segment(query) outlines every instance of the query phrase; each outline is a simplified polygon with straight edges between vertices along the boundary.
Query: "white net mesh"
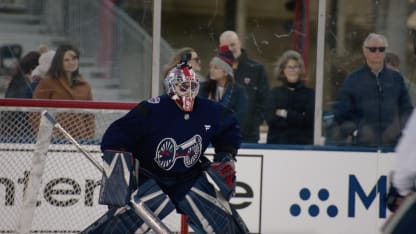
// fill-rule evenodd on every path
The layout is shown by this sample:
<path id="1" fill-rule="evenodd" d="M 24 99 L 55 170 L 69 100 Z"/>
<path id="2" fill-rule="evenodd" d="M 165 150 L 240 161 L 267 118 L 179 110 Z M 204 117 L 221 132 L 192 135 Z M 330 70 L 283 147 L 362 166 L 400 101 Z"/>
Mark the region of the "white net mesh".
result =
<path id="1" fill-rule="evenodd" d="M 0 233 L 12 233 L 18 230 L 21 217 L 27 207 L 23 207 L 23 197 L 27 195 L 29 173 L 38 159 L 33 155 L 36 150 L 36 137 L 39 130 L 39 119 L 41 111 L 46 110 L 53 115 L 56 119 L 77 141 L 87 151 L 97 160 L 101 162 L 99 144 L 104 132 L 111 123 L 125 114 L 129 110 L 57 108 L 0 106 L 0 163 L 1 167 L 0 174 Z M 37 188 L 36 204 L 30 231 L 38 233 L 78 233 L 107 211 L 107 207 L 98 204 L 98 198 L 101 176 L 100 171 L 68 140 L 55 128 L 53 132 L 44 162 L 44 167 L 39 176 L 42 180 Z M 175 232 L 180 230 L 180 215 L 174 214 L 163 220 L 166 225 Z"/>

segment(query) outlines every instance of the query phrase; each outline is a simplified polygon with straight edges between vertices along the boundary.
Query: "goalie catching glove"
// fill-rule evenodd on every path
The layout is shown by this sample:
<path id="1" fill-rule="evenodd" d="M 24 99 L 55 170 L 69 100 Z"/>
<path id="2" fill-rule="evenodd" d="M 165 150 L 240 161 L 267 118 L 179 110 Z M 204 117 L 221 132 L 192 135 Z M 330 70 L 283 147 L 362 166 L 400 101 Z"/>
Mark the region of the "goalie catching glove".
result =
<path id="1" fill-rule="evenodd" d="M 123 206 L 130 200 L 130 196 L 133 190 L 135 185 L 134 176 L 134 159 L 132 154 L 128 152 L 119 151 L 111 150 L 105 150 L 103 155 L 104 169 L 102 177 L 99 200 L 100 205 L 101 204 L 119 207 Z"/>
<path id="2" fill-rule="evenodd" d="M 393 185 L 392 180 L 394 173 L 391 173 L 390 175 L 390 179 L 389 188 L 386 199 L 386 203 L 387 207 L 391 212 L 395 212 L 404 200 L 404 196 L 400 195 L 396 187 Z"/>
<path id="3" fill-rule="evenodd" d="M 207 170 L 208 174 L 212 177 L 220 189 L 221 194 L 223 195 L 226 200 L 230 200 L 232 196 L 233 196 L 235 192 L 236 182 L 236 174 L 234 162 L 234 157 L 229 153 L 222 152 L 214 154 L 214 161 Z"/>

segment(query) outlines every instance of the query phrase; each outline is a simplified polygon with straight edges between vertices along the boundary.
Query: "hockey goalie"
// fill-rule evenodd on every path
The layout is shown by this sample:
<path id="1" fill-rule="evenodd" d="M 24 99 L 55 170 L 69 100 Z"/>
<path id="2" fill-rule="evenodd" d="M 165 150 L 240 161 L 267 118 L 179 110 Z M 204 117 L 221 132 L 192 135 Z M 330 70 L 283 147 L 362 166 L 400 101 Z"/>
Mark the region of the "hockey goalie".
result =
<path id="1" fill-rule="evenodd" d="M 111 124 L 104 134 L 101 145 L 104 162 L 104 170 L 99 202 L 111 207 L 104 219 L 91 225 L 83 233 L 142 233 L 148 231 L 148 224 L 130 209 L 136 199 L 141 201 L 161 220 L 170 213 L 174 211 L 187 215 L 189 224 L 196 233 L 249 233 L 248 229 L 236 211 L 230 206 L 229 201 L 235 190 L 236 175 L 234 165 L 236 154 L 241 142 L 239 125 L 233 112 L 217 103 L 197 96 L 200 85 L 191 67 L 187 63 L 187 59 L 182 59 L 180 64 L 171 70 L 166 78 L 169 85 L 168 93 L 142 102 L 124 116 Z M 216 150 L 212 162 L 203 155 L 209 144 Z M 139 166 L 134 163 L 139 160 Z"/>

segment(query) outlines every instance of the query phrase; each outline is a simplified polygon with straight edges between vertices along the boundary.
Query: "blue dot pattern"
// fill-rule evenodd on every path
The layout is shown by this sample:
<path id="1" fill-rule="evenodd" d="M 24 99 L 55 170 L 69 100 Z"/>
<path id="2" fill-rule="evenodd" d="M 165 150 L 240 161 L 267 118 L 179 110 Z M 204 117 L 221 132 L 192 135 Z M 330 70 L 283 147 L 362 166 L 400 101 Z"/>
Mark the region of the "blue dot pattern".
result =
<path id="1" fill-rule="evenodd" d="M 301 209 L 299 205 L 297 204 L 293 204 L 290 208 L 290 212 L 292 216 L 297 216 L 301 213 Z"/>
<path id="2" fill-rule="evenodd" d="M 314 204 L 310 206 L 308 211 L 309 211 L 310 216 L 315 217 L 319 215 L 319 207 L 316 205 Z"/>
<path id="3" fill-rule="evenodd" d="M 304 201 L 308 201 L 311 197 L 311 193 L 310 189 L 306 188 L 302 188 L 299 192 L 299 198 Z M 328 190 L 325 188 L 323 188 L 318 191 L 317 196 L 320 201 L 324 202 L 328 200 L 330 195 Z M 317 217 L 320 213 L 320 209 L 318 205 L 316 204 L 311 204 L 308 209 L 308 214 L 312 217 Z M 301 205 L 295 203 L 290 206 L 290 214 L 293 216 L 298 216 L 301 214 L 302 210 Z M 330 217 L 332 218 L 337 216 L 338 214 L 338 207 L 332 204 L 326 208 L 326 214 Z"/>
<path id="4" fill-rule="evenodd" d="M 333 217 L 337 216 L 338 212 L 338 208 L 334 205 L 330 205 L 327 209 L 327 212 L 328 216 L 333 218 Z"/>
<path id="5" fill-rule="evenodd" d="M 306 201 L 307 200 L 309 199 L 311 194 L 309 190 L 310 189 L 304 188 L 300 190 L 300 194 L 299 194 L 301 199 Z"/>
<path id="6" fill-rule="evenodd" d="M 318 198 L 322 201 L 326 201 L 329 197 L 329 193 L 327 189 L 320 189 L 318 193 Z"/>

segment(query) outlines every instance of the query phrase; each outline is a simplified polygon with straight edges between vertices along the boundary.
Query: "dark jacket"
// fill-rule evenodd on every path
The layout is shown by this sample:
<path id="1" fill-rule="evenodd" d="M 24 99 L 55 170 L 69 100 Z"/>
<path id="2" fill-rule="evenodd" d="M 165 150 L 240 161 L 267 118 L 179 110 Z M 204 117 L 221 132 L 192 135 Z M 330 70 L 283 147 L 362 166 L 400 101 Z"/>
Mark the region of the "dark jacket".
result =
<path id="1" fill-rule="evenodd" d="M 269 127 L 267 141 L 268 144 L 313 144 L 314 109 L 314 99 L 315 95 L 313 89 L 305 87 L 302 82 L 295 83 L 290 88 L 286 85 L 274 88 L 270 91 L 266 106 L 266 120 Z M 287 110 L 287 118 L 279 117 L 275 115 L 276 109 L 283 109 Z"/>
<path id="2" fill-rule="evenodd" d="M 23 98 L 30 99 L 32 98 L 32 94 L 33 92 L 31 88 L 31 81 L 23 74 L 19 73 L 12 78 L 8 87 L 5 94 L 5 98 Z"/>
<path id="3" fill-rule="evenodd" d="M 223 96 L 218 102 L 229 109 L 235 112 L 238 121 L 241 123 L 241 121 L 247 114 L 247 109 L 248 101 L 246 92 L 244 88 L 238 83 L 227 85 Z M 209 98 L 209 92 L 208 85 L 209 81 L 205 82 L 202 82 L 200 88 L 199 95 L 206 98 Z"/>
<path id="4" fill-rule="evenodd" d="M 395 71 L 385 67 L 380 72 L 378 77 L 373 73 L 367 65 L 365 65 L 348 75 L 344 81 L 338 95 L 334 108 L 335 121 L 339 126 L 341 130 L 341 135 L 349 135 L 353 134 L 354 144 L 365 146 L 394 146 L 398 139 L 413 108 L 401 74 Z"/>
<path id="5" fill-rule="evenodd" d="M 29 118 L 28 113 L 21 111 L 3 111 L 0 116 L 0 137 L 1 141 L 16 142 L 22 143 L 26 143 L 34 140 L 35 136 L 29 124 Z M 30 84 L 30 80 L 22 73 L 18 72 L 11 80 L 5 94 L 5 98 L 19 98 L 32 99 L 32 90 Z"/>
<path id="6" fill-rule="evenodd" d="M 248 115 L 242 120 L 241 127 L 243 138 L 243 142 L 250 142 L 257 143 L 259 139 L 259 127 L 264 119 L 264 113 L 266 97 L 269 88 L 269 84 L 264 66 L 249 58 L 243 49 L 241 56 L 238 59 L 238 66 L 234 72 L 234 77 L 235 81 L 243 86 L 247 92 L 248 100 Z"/>

